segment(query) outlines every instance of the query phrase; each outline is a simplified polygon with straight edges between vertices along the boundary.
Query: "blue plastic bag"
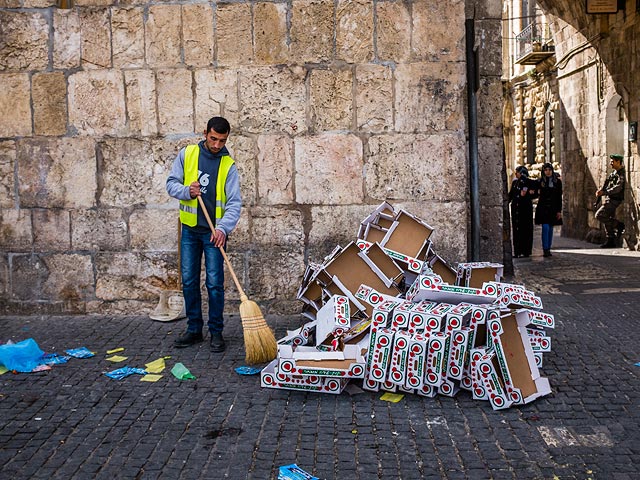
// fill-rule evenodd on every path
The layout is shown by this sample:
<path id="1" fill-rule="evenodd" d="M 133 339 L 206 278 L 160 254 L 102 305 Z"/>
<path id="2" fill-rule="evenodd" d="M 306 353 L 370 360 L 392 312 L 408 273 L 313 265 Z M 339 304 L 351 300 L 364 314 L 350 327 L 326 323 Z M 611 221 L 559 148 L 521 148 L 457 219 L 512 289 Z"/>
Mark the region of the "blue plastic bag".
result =
<path id="1" fill-rule="evenodd" d="M 148 373 L 143 369 L 126 366 L 109 372 L 105 372 L 104 374 L 109 377 L 116 380 L 120 380 L 134 374 L 145 375 Z"/>
<path id="2" fill-rule="evenodd" d="M 66 353 L 71 356 L 77 358 L 89 358 L 95 356 L 93 355 L 95 354 L 85 347 L 80 347 L 78 348 L 65 350 L 65 354 Z"/>
<path id="3" fill-rule="evenodd" d="M 0 345 L 0 363 L 4 365 L 9 371 L 26 372 L 31 372 L 41 363 L 41 359 L 44 353 L 39 347 L 33 338 L 30 338 L 14 344 L 8 344 Z"/>

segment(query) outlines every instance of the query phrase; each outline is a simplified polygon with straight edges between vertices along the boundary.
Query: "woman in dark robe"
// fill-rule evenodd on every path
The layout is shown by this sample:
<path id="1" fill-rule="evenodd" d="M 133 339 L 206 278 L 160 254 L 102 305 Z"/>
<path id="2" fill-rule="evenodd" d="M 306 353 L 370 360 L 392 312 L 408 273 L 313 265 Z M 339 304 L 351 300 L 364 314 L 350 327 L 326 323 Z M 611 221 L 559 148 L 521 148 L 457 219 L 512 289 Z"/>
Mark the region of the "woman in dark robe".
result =
<path id="1" fill-rule="evenodd" d="M 533 237 L 533 209 L 532 200 L 536 195 L 535 183 L 528 178 L 528 171 L 526 167 L 522 166 L 518 166 L 515 171 L 515 178 L 512 183 L 509 193 L 509 199 L 511 206 L 511 217 L 513 236 L 513 254 L 515 258 L 524 257 L 529 257 L 532 251 Z"/>

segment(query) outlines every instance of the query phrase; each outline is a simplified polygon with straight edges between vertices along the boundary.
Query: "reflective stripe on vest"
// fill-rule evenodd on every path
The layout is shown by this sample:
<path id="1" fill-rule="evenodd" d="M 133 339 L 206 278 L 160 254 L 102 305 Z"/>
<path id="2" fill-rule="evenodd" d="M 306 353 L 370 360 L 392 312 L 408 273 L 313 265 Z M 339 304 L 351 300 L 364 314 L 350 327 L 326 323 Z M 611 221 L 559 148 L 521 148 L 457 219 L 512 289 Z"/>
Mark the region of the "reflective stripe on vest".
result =
<path id="1" fill-rule="evenodd" d="M 221 156 L 216 185 L 215 219 L 219 219 L 223 217 L 226 203 L 226 196 L 225 187 L 228 173 L 234 161 L 229 155 Z M 184 185 L 187 186 L 193 182 L 198 180 L 198 162 L 200 150 L 198 145 L 188 145 L 185 150 L 184 167 Z M 180 219 L 183 224 L 193 227 L 197 225 L 197 215 L 198 203 L 197 199 L 180 200 Z"/>

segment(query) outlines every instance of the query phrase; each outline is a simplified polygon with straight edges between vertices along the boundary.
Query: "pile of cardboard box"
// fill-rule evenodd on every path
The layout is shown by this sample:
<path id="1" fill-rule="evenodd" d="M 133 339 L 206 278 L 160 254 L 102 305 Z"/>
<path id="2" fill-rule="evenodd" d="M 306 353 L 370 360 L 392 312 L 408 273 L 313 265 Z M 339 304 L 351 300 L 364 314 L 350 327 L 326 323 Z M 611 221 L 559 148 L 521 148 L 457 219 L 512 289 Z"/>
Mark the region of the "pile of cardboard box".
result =
<path id="1" fill-rule="evenodd" d="M 474 399 L 489 401 L 494 410 L 527 403 L 551 392 L 548 380 L 539 374 L 544 352 L 549 352 L 551 343 L 546 329 L 554 328 L 554 316 L 543 312 L 540 298 L 522 286 L 502 282 L 503 265 L 485 262 L 459 263 L 455 269 L 436 253 L 430 238 L 434 228 L 410 213 L 384 202 L 361 223 L 357 240 L 343 248 L 338 247 L 319 264 L 310 263 L 305 272 L 297 296 L 304 304 L 303 313 L 306 323 L 279 340 L 277 358 L 263 369 L 260 380 L 263 387 L 308 390 L 327 393 L 341 393 L 349 381 L 357 379 L 365 390 L 413 393 L 429 397 L 437 395 L 455 396 L 461 389 L 470 391 Z"/>

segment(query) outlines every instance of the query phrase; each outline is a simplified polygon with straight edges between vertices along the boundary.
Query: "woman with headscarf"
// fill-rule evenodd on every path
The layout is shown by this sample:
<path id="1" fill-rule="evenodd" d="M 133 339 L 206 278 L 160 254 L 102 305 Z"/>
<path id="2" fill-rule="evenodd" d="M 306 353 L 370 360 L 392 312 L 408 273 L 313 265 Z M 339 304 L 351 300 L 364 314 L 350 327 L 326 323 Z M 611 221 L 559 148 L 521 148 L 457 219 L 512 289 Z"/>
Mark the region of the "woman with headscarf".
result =
<path id="1" fill-rule="evenodd" d="M 553 227 L 556 225 L 562 225 L 562 183 L 558 174 L 554 172 L 553 167 L 551 163 L 544 163 L 541 178 L 539 181 L 539 198 L 535 214 L 535 225 L 542 225 L 542 244 L 544 257 L 550 257 L 553 237 Z"/>
<path id="2" fill-rule="evenodd" d="M 531 255 L 533 242 L 533 207 L 532 200 L 536 194 L 536 184 L 528 178 L 528 171 L 526 167 L 522 166 L 518 166 L 515 170 L 515 178 L 512 183 L 509 193 L 509 200 L 511 204 L 511 217 L 513 236 L 513 254 L 515 258 L 524 257 L 528 257 Z"/>

